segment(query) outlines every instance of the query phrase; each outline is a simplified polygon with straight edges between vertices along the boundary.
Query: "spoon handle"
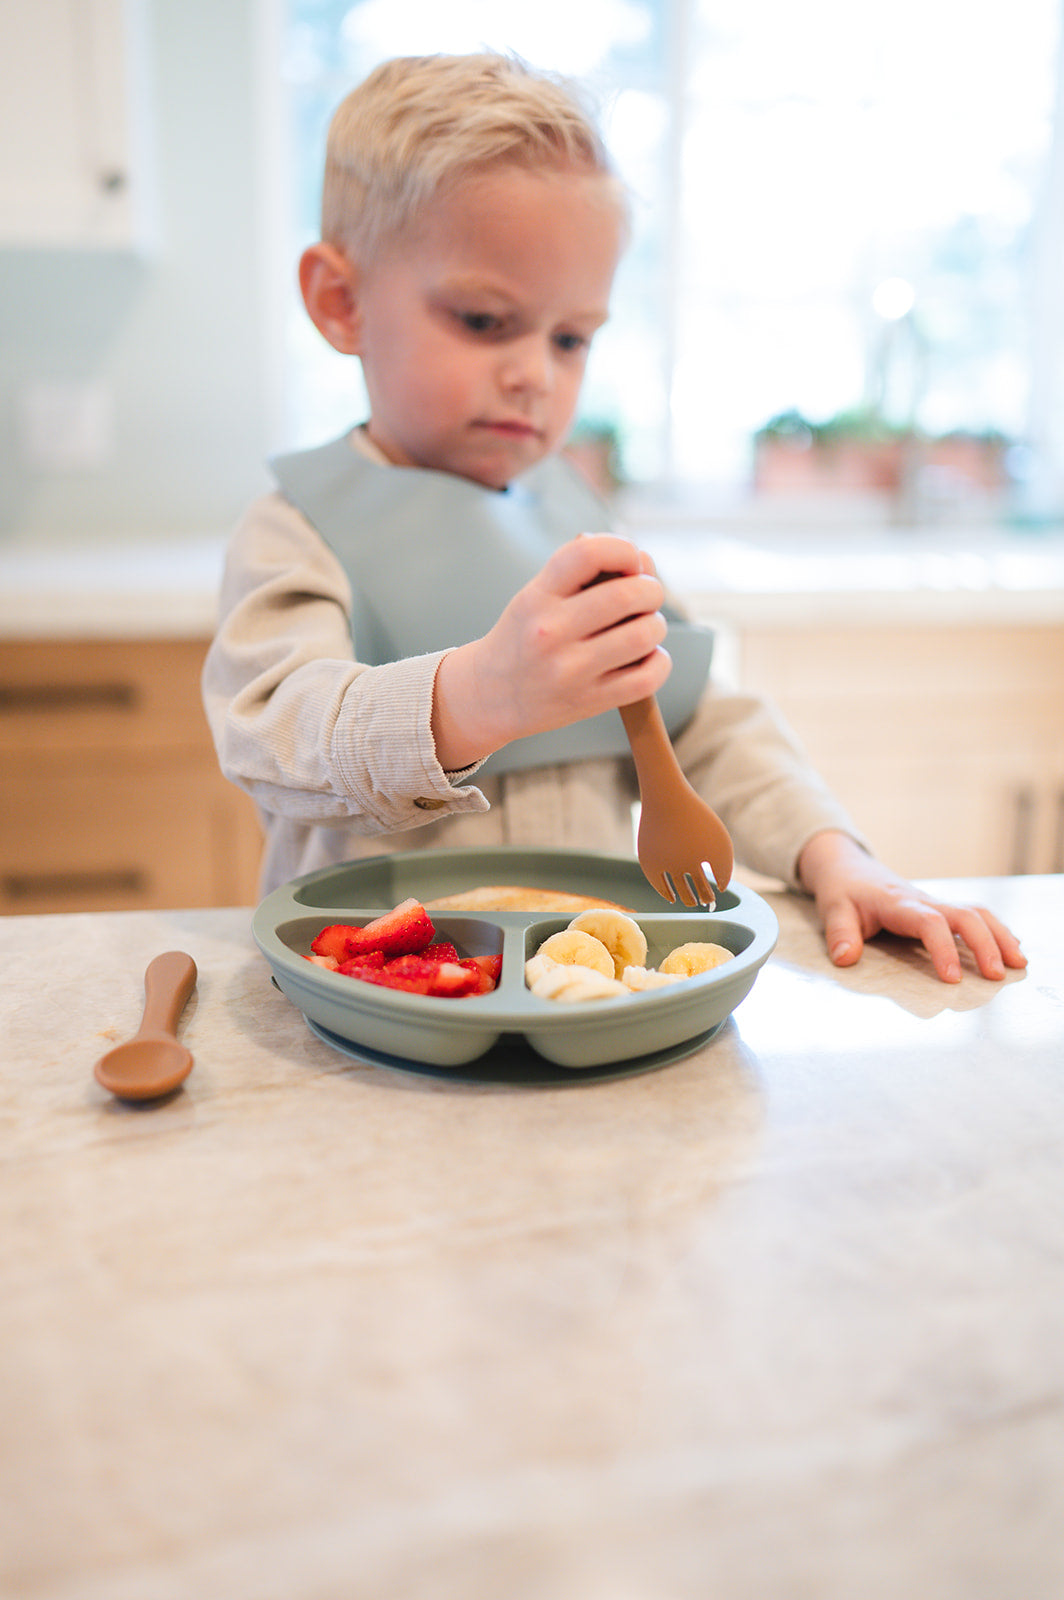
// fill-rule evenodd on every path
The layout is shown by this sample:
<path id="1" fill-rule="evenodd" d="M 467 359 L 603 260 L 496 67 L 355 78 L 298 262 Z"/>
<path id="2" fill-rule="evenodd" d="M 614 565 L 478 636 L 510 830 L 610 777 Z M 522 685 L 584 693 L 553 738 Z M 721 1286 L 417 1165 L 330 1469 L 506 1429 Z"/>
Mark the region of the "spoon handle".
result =
<path id="1" fill-rule="evenodd" d="M 150 962 L 145 972 L 145 1003 L 141 1024 L 136 1037 L 151 1033 L 173 1034 L 178 1020 L 196 981 L 197 975 L 196 964 L 188 954 L 180 951 L 171 951 L 159 955 Z"/>

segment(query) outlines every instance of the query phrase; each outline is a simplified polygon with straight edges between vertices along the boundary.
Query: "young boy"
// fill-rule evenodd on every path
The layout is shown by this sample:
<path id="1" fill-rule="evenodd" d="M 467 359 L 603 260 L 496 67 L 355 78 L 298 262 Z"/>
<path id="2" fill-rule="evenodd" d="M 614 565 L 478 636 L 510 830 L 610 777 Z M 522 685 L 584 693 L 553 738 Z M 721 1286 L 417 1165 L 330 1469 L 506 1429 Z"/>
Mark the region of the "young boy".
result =
<path id="1" fill-rule="evenodd" d="M 369 399 L 369 420 L 339 441 L 274 463 L 280 489 L 252 505 L 231 544 L 221 600 L 221 623 L 204 668 L 204 700 L 224 772 L 258 801 L 267 837 L 262 892 L 296 875 L 356 856 L 442 845 L 578 847 L 632 855 L 634 778 L 617 706 L 657 693 L 688 779 L 724 817 L 740 860 L 815 896 L 833 961 L 848 966 L 879 928 L 922 940 L 941 979 L 960 979 L 959 939 L 988 979 L 1025 963 L 1014 937 L 986 911 L 937 904 L 879 864 L 767 704 L 717 689 L 708 679 L 709 639 L 669 607 L 649 557 L 607 528 L 608 512 L 558 454 L 574 414 L 590 343 L 608 316 L 612 282 L 628 229 L 625 197 L 595 126 L 570 88 L 503 56 L 395 60 L 380 67 L 339 106 L 328 136 L 321 239 L 302 255 L 299 280 L 308 314 L 331 346 L 360 360 Z"/>

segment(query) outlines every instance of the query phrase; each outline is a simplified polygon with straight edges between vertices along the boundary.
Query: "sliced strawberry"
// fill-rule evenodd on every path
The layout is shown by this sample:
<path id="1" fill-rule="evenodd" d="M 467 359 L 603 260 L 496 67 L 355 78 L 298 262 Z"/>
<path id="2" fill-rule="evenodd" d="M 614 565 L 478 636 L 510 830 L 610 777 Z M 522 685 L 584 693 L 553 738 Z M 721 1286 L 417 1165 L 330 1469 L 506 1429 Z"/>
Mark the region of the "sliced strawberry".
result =
<path id="1" fill-rule="evenodd" d="M 435 928 L 423 906 L 415 899 L 411 898 L 367 924 L 360 930 L 353 946 L 348 952 L 348 957 L 366 950 L 381 950 L 387 957 L 421 951 L 433 940 Z"/>
<path id="2" fill-rule="evenodd" d="M 307 954 L 305 957 L 309 962 L 325 969 L 335 971 L 339 969 L 339 963 L 335 956 L 327 955 Z"/>
<path id="3" fill-rule="evenodd" d="M 439 961 L 449 961 L 454 962 L 459 960 L 458 950 L 454 944 L 448 941 L 436 941 L 426 946 L 419 953 L 423 958 Z"/>
<path id="4" fill-rule="evenodd" d="M 476 993 L 479 989 L 479 977 L 460 962 L 436 962 L 436 974 L 429 993 L 442 997 L 461 997 Z"/>
<path id="5" fill-rule="evenodd" d="M 339 964 L 338 970 L 344 975 L 351 976 L 359 976 L 363 970 L 374 970 L 382 968 L 386 962 L 386 957 L 382 951 L 368 951 L 358 955 L 354 956 Z"/>
<path id="6" fill-rule="evenodd" d="M 475 992 L 476 984 L 469 981 L 472 976 L 464 964 L 456 961 L 440 961 L 425 957 L 423 953 L 399 956 L 387 962 L 384 969 L 385 974 L 406 980 L 425 981 L 429 986 L 425 992 L 444 995 L 470 993 Z"/>
<path id="7" fill-rule="evenodd" d="M 429 975 L 406 975 L 392 971 L 389 964 L 378 967 L 358 967 L 357 963 L 351 962 L 349 975 L 357 980 L 386 988 L 413 993 L 426 994 L 430 993 L 431 979 Z"/>
<path id="8" fill-rule="evenodd" d="M 478 983 L 475 993 L 490 993 L 497 987 L 502 960 L 501 954 L 497 956 L 483 956 L 463 959 L 459 964 L 476 974 Z"/>
<path id="9" fill-rule="evenodd" d="M 431 976 L 432 971 L 437 964 L 433 959 L 422 952 L 415 952 L 384 958 L 383 964 L 386 969 L 397 976 Z"/>
<path id="10" fill-rule="evenodd" d="M 389 955 L 420 951 L 433 940 L 435 929 L 425 909 L 416 899 L 411 898 L 363 926 L 336 924 L 323 929 L 312 943 L 311 948 L 315 954 L 333 955 L 342 963 L 366 951 L 379 950 Z"/>
<path id="11" fill-rule="evenodd" d="M 322 956 L 330 956 L 339 963 L 347 958 L 349 940 L 355 940 L 361 933 L 361 929 L 336 923 L 325 928 L 312 940 L 311 949 L 314 954 Z"/>
<path id="12" fill-rule="evenodd" d="M 459 997 L 476 992 L 477 976 L 459 963 L 437 961 L 412 954 L 395 958 L 379 967 L 365 966 L 361 968 L 354 962 L 350 963 L 351 975 L 380 986 L 438 997 Z"/>

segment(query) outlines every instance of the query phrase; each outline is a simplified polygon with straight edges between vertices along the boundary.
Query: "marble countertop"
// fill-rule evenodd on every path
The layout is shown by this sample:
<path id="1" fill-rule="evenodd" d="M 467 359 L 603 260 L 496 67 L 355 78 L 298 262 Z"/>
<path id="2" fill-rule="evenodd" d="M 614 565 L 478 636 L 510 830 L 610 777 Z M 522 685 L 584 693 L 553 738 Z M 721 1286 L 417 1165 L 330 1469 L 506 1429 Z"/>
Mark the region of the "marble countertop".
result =
<path id="1" fill-rule="evenodd" d="M 701 539 L 689 532 L 648 529 L 638 531 L 665 581 L 709 616 L 740 624 L 810 627 L 822 623 L 921 623 L 943 625 L 1064 623 L 1064 537 L 1046 535 L 1008 536 L 986 530 L 921 531 L 901 529 L 821 532 L 802 530 L 720 531 Z"/>
<path id="2" fill-rule="evenodd" d="M 968 971 L 958 987 L 938 985 L 916 952 L 888 939 L 845 974 L 831 969 L 805 899 L 771 892 L 781 943 L 723 1032 L 686 1060 L 641 1076 L 566 1088 L 483 1087 L 353 1062 L 319 1041 L 271 982 L 244 909 L 1 918 L 0 1209 L 5 1217 L 0 1288 L 0 1594 L 55 1600 L 731 1600 L 1057 1599 L 1064 1590 L 1064 993 L 1060 947 L 1064 879 L 955 881 L 944 892 L 990 905 L 1022 935 L 1031 966 L 996 986 Z M 112 1101 L 91 1077 L 94 1058 L 138 1023 L 146 961 L 168 947 L 192 952 L 200 977 L 180 1027 L 197 1067 L 174 1098 L 138 1109 Z"/>
<path id="3" fill-rule="evenodd" d="M 628 531 L 652 553 L 665 582 L 704 614 L 722 621 L 808 626 L 836 620 L 944 623 L 1064 623 L 1064 533 L 1014 534 L 985 529 L 798 528 L 678 527 L 651 519 L 635 522 Z M 120 542 L 80 545 L 0 545 L 0 637 L 208 637 L 213 634 L 226 540 L 203 535 L 174 543 Z"/>

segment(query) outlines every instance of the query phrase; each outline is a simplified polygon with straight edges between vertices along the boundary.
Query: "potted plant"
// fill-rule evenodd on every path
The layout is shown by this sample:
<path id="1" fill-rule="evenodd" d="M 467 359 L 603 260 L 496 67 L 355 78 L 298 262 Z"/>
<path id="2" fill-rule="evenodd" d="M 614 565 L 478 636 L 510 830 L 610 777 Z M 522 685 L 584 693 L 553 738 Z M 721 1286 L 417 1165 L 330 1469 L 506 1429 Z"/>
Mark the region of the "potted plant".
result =
<path id="1" fill-rule="evenodd" d="M 905 466 L 906 430 L 890 423 L 871 407 L 846 410 L 824 421 L 811 420 L 793 408 L 771 418 L 754 436 L 754 486 L 759 492 L 870 491 L 895 492 L 901 483 Z"/>

